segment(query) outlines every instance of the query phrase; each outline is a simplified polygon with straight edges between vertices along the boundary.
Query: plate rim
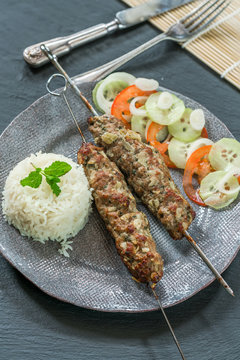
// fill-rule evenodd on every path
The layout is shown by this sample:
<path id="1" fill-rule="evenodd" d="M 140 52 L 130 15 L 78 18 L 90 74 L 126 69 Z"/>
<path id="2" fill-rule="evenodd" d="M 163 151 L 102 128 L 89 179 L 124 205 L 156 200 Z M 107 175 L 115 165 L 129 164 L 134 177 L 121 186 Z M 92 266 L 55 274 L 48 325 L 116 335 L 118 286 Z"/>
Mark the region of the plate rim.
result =
<path id="1" fill-rule="evenodd" d="M 117 309 L 106 309 L 93 307 L 85 305 L 78 305 L 73 302 L 70 301 L 55 295 L 40 286 L 27 276 L 23 271 L 19 270 L 17 266 L 14 264 L 12 262 L 6 255 L 2 253 L 1 249 L 0 248 L 0 253 L 8 262 L 13 268 L 21 273 L 24 277 L 26 279 L 44 293 L 58 300 L 59 301 L 89 310 L 95 311 L 99 311 L 105 313 L 127 313 L 131 314 L 138 313 L 145 313 L 149 312 L 158 311 L 160 310 L 159 306 L 149 309 L 139 310 Z M 209 286 L 210 285 L 215 281 L 217 281 L 217 280 L 213 275 L 213 277 L 209 282 L 205 284 L 199 289 L 182 299 L 175 302 L 170 305 L 166 306 L 163 306 L 164 309 L 168 308 L 173 307 L 191 298 L 198 293 Z M 240 245 L 239 245 L 235 252 L 233 256 L 229 261 L 224 268 L 220 273 L 221 274 L 228 268 L 236 257 L 240 249 Z"/>

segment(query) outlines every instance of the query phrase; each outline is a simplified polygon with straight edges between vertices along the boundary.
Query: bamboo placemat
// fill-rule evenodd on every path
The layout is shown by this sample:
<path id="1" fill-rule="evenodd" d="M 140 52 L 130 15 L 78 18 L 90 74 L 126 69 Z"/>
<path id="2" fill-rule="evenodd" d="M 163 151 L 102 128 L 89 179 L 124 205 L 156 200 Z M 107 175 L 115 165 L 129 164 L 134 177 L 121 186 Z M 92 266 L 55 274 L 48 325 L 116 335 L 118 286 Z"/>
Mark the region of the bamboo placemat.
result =
<path id="1" fill-rule="evenodd" d="M 221 77 L 226 79 L 240 90 L 240 0 L 233 0 L 232 2 L 214 22 L 209 30 L 194 39 L 183 44 L 182 47 L 186 49 L 218 73 Z M 198 0 L 166 13 L 155 17 L 150 20 L 150 22 L 163 31 L 167 30 L 169 26 L 185 15 L 200 4 L 203 0 Z M 147 1 L 145 0 L 121 0 L 131 6 L 135 6 Z"/>

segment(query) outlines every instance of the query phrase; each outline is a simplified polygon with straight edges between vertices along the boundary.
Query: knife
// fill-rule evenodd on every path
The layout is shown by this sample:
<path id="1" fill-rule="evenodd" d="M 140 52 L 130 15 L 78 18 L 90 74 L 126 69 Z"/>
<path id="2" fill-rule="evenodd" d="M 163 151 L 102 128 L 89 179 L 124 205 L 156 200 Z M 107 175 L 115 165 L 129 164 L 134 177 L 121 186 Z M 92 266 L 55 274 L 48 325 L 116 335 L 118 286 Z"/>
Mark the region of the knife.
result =
<path id="1" fill-rule="evenodd" d="M 152 17 L 165 12 L 192 1 L 193 0 L 149 0 L 149 1 L 141 5 L 118 12 L 115 16 L 114 20 L 106 24 L 100 24 L 70 35 L 56 38 L 33 45 L 26 48 L 23 53 L 24 60 L 30 65 L 34 67 L 39 67 L 50 61 L 41 51 L 40 46 L 43 42 L 56 56 L 61 56 L 68 53 L 73 49 L 85 43 L 89 42 L 120 29 L 125 29 L 129 27 L 143 22 Z"/>

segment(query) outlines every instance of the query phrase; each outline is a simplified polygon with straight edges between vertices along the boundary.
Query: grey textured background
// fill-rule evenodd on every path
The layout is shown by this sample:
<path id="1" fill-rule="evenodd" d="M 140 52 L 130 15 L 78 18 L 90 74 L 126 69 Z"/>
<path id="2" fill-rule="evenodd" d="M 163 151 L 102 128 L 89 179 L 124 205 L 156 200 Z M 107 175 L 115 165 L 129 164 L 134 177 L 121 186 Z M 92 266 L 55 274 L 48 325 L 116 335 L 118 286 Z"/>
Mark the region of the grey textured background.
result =
<path id="1" fill-rule="evenodd" d="M 0 309 L 1 313 L 0 330 L 0 360 L 28 359 L 72 359 L 180 359 L 160 312 L 140 314 L 109 314 L 86 310 L 58 301 L 41 292 L 8 264 L 5 259 L 0 258 Z M 29 44 L 82 29 L 88 26 L 110 20 L 115 12 L 125 7 L 120 1 L 74 0 L 31 1 L 1 0 L 0 23 L 1 36 L 0 45 L 1 62 L 0 75 L 1 95 L 0 100 L 1 116 L 0 120 L 1 132 L 16 115 L 45 93 L 45 81 L 54 71 L 50 65 L 38 70 L 31 70 L 22 60 L 22 50 Z M 216 282 L 189 300 L 172 308 L 166 310 L 179 339 L 187 359 L 204 359 L 239 360 L 239 268 L 239 257 L 223 275 L 235 291 L 236 299 L 231 298 Z M 240 119 L 239 92 L 216 75 L 175 44 L 167 42 L 157 46 L 122 68 L 137 75 L 159 78 L 162 85 L 193 98 L 210 110 L 226 124 L 239 141 L 240 137 L 239 117 Z M 74 51 L 69 57 L 63 58 L 61 62 L 71 75 L 86 71 L 122 54 L 154 36 L 158 31 L 147 24 L 111 36 Z"/>

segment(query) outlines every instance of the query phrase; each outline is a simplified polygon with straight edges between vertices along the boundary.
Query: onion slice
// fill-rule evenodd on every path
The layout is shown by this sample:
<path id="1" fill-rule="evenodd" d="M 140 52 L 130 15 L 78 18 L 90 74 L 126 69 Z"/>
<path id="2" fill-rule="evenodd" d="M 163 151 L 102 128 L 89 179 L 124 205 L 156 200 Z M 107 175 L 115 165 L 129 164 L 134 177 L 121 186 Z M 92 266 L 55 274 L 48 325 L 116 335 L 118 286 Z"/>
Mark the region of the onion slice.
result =
<path id="1" fill-rule="evenodd" d="M 212 145 L 215 143 L 211 140 L 207 138 L 200 138 L 196 140 L 190 145 L 190 146 L 187 151 L 187 160 L 188 160 L 192 153 L 196 150 L 203 146 Z"/>
<path id="2" fill-rule="evenodd" d="M 130 106 L 129 108 L 132 115 L 145 116 L 147 115 L 147 113 L 145 109 L 140 108 L 136 108 L 135 104 L 138 102 L 142 103 L 143 106 L 148 97 L 146 96 L 137 96 L 131 101 Z"/>
<path id="3" fill-rule="evenodd" d="M 222 193 L 228 195 L 230 195 L 234 194 L 240 190 L 240 185 L 236 187 L 233 189 L 226 189 L 226 185 L 231 178 L 235 175 L 235 176 L 239 176 L 240 174 L 240 168 L 234 168 L 230 169 L 216 185 L 216 189 Z"/>
<path id="4" fill-rule="evenodd" d="M 159 96 L 158 100 L 157 105 L 161 110 L 169 110 L 173 103 L 173 99 L 172 95 L 168 92 L 162 92 Z"/>
<path id="5" fill-rule="evenodd" d="M 147 140 L 147 135 L 149 126 L 151 125 L 152 121 L 150 118 L 147 122 L 145 130 L 145 140 Z"/>
<path id="6" fill-rule="evenodd" d="M 190 124 L 194 130 L 201 131 L 205 125 L 205 118 L 204 113 L 202 109 L 196 109 L 192 111 L 190 115 Z"/>
<path id="7" fill-rule="evenodd" d="M 212 206 L 216 206 L 214 205 L 218 204 L 219 200 L 221 199 L 221 197 L 219 193 L 217 193 L 210 195 L 206 200 L 205 198 L 204 202 L 206 205 L 211 207 Z"/>
<path id="8" fill-rule="evenodd" d="M 138 78 L 135 80 L 135 84 L 140 90 L 147 91 L 153 91 L 157 89 L 158 89 L 159 85 L 158 81 L 157 81 L 153 79 L 142 78 Z"/>

